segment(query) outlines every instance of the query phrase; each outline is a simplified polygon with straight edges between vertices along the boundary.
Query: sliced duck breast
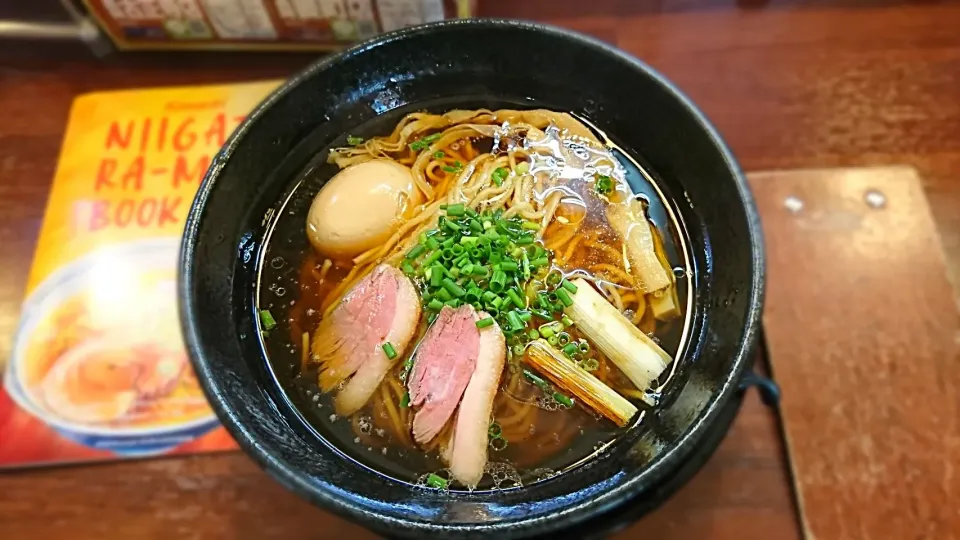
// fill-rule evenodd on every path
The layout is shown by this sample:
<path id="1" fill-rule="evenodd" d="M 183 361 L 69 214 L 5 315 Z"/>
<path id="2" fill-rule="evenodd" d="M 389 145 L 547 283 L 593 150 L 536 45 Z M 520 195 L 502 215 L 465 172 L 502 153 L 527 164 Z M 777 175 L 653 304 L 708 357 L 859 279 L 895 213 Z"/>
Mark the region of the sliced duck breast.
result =
<path id="1" fill-rule="evenodd" d="M 428 329 L 415 354 L 412 371 L 407 381 L 411 406 L 416 408 L 413 424 L 414 439 L 421 444 L 428 442 L 437 436 L 453 415 L 474 371 L 479 353 L 480 334 L 475 324 L 476 318 L 474 309 L 467 304 L 456 309 L 444 305 L 432 326 Z"/>
<path id="2" fill-rule="evenodd" d="M 336 413 L 347 416 L 354 413 L 365 405 L 390 369 L 403 355 L 415 334 L 420 315 L 420 301 L 414 284 L 402 272 L 388 265 L 380 265 L 347 293 L 332 313 L 322 320 L 314 334 L 312 346 L 312 359 L 320 364 L 319 385 L 322 391 L 329 392 L 343 383 L 342 389 L 335 398 Z M 396 352 L 395 358 L 388 358 L 382 347 L 389 342 Z"/>
<path id="3" fill-rule="evenodd" d="M 506 350 L 505 339 L 500 327 L 496 323 L 479 330 L 479 352 L 474 370 L 467 385 L 460 403 L 452 435 L 444 456 L 449 465 L 452 477 L 469 487 L 476 487 L 483 475 L 488 457 L 488 436 L 494 402 L 505 363 Z M 475 313 L 475 321 L 490 317 L 485 312 Z"/>

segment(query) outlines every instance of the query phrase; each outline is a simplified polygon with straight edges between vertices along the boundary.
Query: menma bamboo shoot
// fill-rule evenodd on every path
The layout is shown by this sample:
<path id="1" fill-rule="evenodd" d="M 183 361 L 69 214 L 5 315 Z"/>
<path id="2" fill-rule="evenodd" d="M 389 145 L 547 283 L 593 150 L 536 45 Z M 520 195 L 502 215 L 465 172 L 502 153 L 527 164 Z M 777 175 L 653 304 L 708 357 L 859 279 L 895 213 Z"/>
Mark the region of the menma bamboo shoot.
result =
<path id="1" fill-rule="evenodd" d="M 624 249 L 625 265 L 636 280 L 638 288 L 645 293 L 653 293 L 674 285 L 672 275 L 664 265 L 656 252 L 654 234 L 644 212 L 643 204 L 634 198 L 623 203 L 609 205 L 607 212 L 608 221 L 621 237 Z"/>
<path id="2" fill-rule="evenodd" d="M 622 427 L 626 426 L 637 412 L 637 407 L 588 372 L 578 366 L 542 339 L 538 339 L 529 343 L 526 354 L 527 362 L 560 388 L 571 393 L 584 404 Z"/>
<path id="3" fill-rule="evenodd" d="M 579 277 L 572 282 L 577 288 L 576 293 L 572 294 L 573 303 L 564 310 L 580 332 L 611 360 L 641 391 L 651 387 L 651 383 L 656 380 L 673 359 L 655 342 L 630 322 L 594 288 L 592 284 Z"/>

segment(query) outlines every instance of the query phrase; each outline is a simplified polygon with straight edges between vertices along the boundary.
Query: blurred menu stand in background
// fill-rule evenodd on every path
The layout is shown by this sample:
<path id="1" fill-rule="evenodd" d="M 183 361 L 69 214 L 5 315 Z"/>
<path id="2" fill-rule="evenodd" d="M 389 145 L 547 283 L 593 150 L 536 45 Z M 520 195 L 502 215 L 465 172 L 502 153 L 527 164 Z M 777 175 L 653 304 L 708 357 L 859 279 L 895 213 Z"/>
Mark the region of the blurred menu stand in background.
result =
<path id="1" fill-rule="evenodd" d="M 471 17 L 476 13 L 476 0 L 32 0 L 28 2 L 7 2 L 0 5 L 0 38 L 19 40 L 41 40 L 74 41 L 87 46 L 99 57 L 116 50 L 266 50 L 321 51 L 336 50 L 382 33 L 413 25 L 446 19 Z"/>

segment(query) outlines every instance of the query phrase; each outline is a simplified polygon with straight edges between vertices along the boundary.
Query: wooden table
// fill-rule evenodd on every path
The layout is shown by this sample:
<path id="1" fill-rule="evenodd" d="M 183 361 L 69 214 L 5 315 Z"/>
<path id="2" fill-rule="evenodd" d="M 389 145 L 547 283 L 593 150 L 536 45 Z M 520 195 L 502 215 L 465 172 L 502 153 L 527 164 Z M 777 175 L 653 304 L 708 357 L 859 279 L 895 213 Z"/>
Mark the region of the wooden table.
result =
<path id="1" fill-rule="evenodd" d="M 636 1 L 480 0 L 483 15 L 533 18 L 592 34 L 644 59 L 684 89 L 713 120 L 747 170 L 903 163 L 915 166 L 923 178 L 955 283 L 960 276 L 960 76 L 960 4 L 867 2 L 845 2 L 846 7 L 827 6 L 825 2 L 684 0 Z M 0 474 L 0 538 L 211 537 L 264 538 L 370 538 L 372 534 L 304 503 L 275 484 L 240 453 Z M 158 85 L 237 81 L 288 75 L 311 60 L 304 56 L 250 55 L 198 55 L 189 68 L 180 56 L 150 55 L 93 60 L 81 51 L 37 47 L 0 60 L 0 240 L 4 263 L 0 268 L 0 359 L 7 355 L 71 99 L 81 92 Z M 750 392 L 732 431 L 708 465 L 661 510 L 647 517 L 617 537 L 787 539 L 800 536 L 776 417 Z"/>

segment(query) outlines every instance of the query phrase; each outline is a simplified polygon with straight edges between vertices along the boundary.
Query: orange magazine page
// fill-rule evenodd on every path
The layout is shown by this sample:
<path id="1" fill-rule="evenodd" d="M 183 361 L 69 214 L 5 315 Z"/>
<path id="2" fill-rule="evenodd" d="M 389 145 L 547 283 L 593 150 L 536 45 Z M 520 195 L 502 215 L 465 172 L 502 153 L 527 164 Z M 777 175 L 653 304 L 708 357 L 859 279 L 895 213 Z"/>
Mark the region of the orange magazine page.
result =
<path id="1" fill-rule="evenodd" d="M 2 366 L 3 390 L 0 394 L 0 468 L 234 449 L 235 443 L 217 421 L 197 383 L 182 342 L 177 312 L 176 278 L 180 236 L 195 192 L 212 158 L 244 116 L 278 84 L 277 80 L 245 84 L 119 91 L 84 95 L 74 100 L 31 271 L 11 356 Z"/>

